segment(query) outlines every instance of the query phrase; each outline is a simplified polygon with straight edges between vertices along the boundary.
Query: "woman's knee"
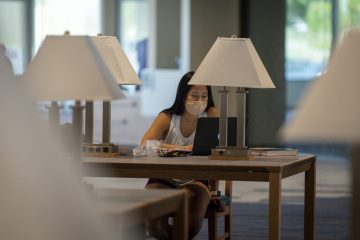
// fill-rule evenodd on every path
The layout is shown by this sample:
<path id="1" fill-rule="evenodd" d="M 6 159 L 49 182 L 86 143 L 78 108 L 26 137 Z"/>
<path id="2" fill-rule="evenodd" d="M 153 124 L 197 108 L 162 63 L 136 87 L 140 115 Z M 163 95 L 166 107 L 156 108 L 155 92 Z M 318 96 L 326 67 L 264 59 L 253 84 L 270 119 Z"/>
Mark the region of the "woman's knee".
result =
<path id="1" fill-rule="evenodd" d="M 194 183 L 193 183 L 183 186 L 183 188 L 189 190 L 192 194 L 192 195 L 189 200 L 189 202 L 190 214 L 198 212 L 200 214 L 204 214 L 209 203 L 210 199 L 210 193 L 207 187 L 202 184 Z"/>
<path id="2" fill-rule="evenodd" d="M 208 199 L 207 198 L 211 199 L 210 198 L 210 191 L 208 188 L 208 187 L 201 183 L 197 182 L 193 182 L 184 185 L 181 187 L 188 190 L 197 197 Z"/>

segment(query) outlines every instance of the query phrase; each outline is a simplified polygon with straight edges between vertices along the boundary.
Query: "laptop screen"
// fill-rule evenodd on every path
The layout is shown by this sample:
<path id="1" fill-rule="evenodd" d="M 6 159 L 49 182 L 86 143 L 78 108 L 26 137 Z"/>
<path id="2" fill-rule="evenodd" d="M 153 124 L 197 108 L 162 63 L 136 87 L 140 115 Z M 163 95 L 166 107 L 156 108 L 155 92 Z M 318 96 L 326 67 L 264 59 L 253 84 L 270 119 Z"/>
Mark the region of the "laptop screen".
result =
<path id="1" fill-rule="evenodd" d="M 204 118 L 199 118 L 198 121 L 194 139 L 192 154 L 195 155 L 210 155 L 211 149 L 216 147 L 219 143 L 219 118 L 215 117 L 208 117 Z M 228 146 L 236 146 L 236 117 L 228 117 Z"/>

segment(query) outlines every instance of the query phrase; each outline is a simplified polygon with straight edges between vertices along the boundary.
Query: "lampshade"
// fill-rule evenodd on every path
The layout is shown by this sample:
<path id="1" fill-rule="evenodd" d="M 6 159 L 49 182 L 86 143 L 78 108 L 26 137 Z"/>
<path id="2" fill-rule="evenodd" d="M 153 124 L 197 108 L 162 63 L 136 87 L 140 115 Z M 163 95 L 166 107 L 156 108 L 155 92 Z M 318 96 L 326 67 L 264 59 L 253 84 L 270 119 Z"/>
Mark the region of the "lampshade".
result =
<path id="1" fill-rule="evenodd" d="M 124 96 L 116 84 L 140 84 L 141 82 L 130 64 L 115 37 L 103 36 L 89 37 L 91 36 L 47 36 L 44 41 L 33 60 L 32 60 L 22 78 L 35 100 L 107 100 L 123 98 Z"/>
<path id="2" fill-rule="evenodd" d="M 358 105 L 360 101 L 360 96 L 359 92 L 360 86 L 360 69 L 359 65 L 360 59 L 360 29 L 353 29 L 346 34 L 342 42 L 338 45 L 327 68 L 327 72 L 315 80 L 309 90 L 305 95 L 294 118 L 283 131 L 285 139 L 290 140 L 303 141 L 307 140 L 330 141 L 351 141 L 360 142 L 360 108 Z"/>
<path id="3" fill-rule="evenodd" d="M 275 88 L 275 87 L 254 47 L 250 39 L 244 38 L 238 38 L 232 37 L 230 38 L 218 37 L 215 42 L 198 68 L 189 83 L 193 85 L 225 86 L 230 87 L 257 88 Z"/>
<path id="4" fill-rule="evenodd" d="M 98 48 L 101 55 L 106 64 L 112 72 L 115 80 L 119 85 L 138 85 L 142 84 L 142 83 L 131 64 L 128 59 L 125 53 L 121 47 L 116 37 L 110 36 L 96 36 L 98 37 L 93 37 L 95 45 Z"/>

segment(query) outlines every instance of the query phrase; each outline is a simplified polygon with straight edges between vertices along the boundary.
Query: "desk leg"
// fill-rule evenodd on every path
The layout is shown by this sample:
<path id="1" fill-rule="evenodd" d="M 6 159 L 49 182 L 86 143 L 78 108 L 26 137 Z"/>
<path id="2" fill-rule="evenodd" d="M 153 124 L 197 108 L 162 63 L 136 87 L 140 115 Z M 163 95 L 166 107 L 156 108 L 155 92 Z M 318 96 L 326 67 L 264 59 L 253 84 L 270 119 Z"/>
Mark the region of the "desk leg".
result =
<path id="1" fill-rule="evenodd" d="M 305 184 L 304 215 L 304 239 L 311 240 L 315 239 L 315 197 L 316 175 L 316 169 L 315 160 L 314 160 L 309 170 L 305 172 Z"/>
<path id="2" fill-rule="evenodd" d="M 174 223 L 173 228 L 172 239 L 177 240 L 187 240 L 188 238 L 188 194 L 186 193 L 183 198 L 182 201 L 181 205 L 179 208 L 175 213 L 173 220 L 174 220 L 173 225 Z"/>
<path id="3" fill-rule="evenodd" d="M 269 178 L 269 226 L 269 239 L 272 240 L 278 240 L 280 239 L 281 227 L 281 172 L 277 173 L 270 173 Z"/>

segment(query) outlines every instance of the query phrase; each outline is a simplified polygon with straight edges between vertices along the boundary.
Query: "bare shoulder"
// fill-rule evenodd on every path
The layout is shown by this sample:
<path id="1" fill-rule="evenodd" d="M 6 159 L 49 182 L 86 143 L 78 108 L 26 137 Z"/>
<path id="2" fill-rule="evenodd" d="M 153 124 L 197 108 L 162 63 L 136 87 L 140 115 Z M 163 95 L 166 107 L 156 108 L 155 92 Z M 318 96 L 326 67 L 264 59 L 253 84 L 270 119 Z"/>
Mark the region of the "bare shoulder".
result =
<path id="1" fill-rule="evenodd" d="M 219 112 L 217 108 L 215 107 L 210 107 L 207 112 L 208 117 L 219 117 Z"/>
<path id="2" fill-rule="evenodd" d="M 157 120 L 158 124 L 165 125 L 169 125 L 171 121 L 171 116 L 169 114 L 162 112 L 160 112 L 155 120 L 156 122 Z"/>
<path id="3" fill-rule="evenodd" d="M 169 114 L 161 112 L 158 115 L 154 121 L 151 127 L 151 130 L 162 133 L 167 132 L 168 129 L 170 125 L 171 121 L 171 117 Z"/>

